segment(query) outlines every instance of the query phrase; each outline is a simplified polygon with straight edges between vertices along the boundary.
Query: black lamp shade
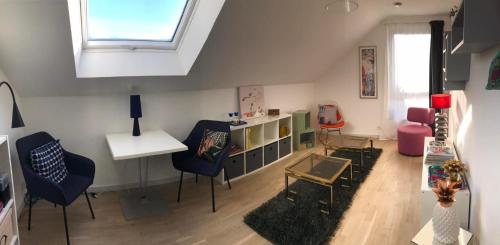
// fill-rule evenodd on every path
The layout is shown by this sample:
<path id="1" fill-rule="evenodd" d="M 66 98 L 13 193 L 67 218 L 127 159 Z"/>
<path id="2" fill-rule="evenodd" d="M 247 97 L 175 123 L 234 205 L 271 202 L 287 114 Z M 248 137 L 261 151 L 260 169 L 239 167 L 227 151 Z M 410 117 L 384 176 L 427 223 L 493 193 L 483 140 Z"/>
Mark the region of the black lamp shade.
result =
<path id="1" fill-rule="evenodd" d="M 12 122 L 11 127 L 14 128 L 24 127 L 25 125 L 22 118 L 15 99 L 14 93 L 10 84 L 4 81 L 3 81 L 0 83 L 0 87 L 5 84 L 9 89 L 10 90 L 13 102 L 13 107 L 12 114 L 13 112 L 12 118 Z"/>
<path id="2" fill-rule="evenodd" d="M 25 125 L 22 118 L 20 113 L 16 102 L 14 100 L 13 106 L 13 110 L 12 123 L 11 127 L 14 128 L 24 127 Z"/>
<path id="3" fill-rule="evenodd" d="M 142 116 L 141 104 L 140 99 L 140 95 L 131 95 L 130 98 L 130 117 L 133 118 L 141 118 Z"/>

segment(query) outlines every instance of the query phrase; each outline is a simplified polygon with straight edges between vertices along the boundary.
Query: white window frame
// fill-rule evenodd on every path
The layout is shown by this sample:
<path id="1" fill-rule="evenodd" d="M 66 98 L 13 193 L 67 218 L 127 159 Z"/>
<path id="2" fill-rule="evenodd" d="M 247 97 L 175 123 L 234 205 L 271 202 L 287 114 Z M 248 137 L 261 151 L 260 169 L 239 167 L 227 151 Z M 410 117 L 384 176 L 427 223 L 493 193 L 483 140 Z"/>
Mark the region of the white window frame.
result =
<path id="1" fill-rule="evenodd" d="M 197 0 L 188 0 L 185 7 L 180 21 L 175 32 L 172 41 L 143 40 L 110 40 L 94 41 L 88 40 L 87 9 L 87 0 L 80 0 L 81 8 L 82 39 L 82 48 L 87 50 L 112 49 L 122 49 L 131 50 L 146 49 L 169 50 L 176 50 L 178 47 L 181 41 L 187 26 L 191 18 Z"/>

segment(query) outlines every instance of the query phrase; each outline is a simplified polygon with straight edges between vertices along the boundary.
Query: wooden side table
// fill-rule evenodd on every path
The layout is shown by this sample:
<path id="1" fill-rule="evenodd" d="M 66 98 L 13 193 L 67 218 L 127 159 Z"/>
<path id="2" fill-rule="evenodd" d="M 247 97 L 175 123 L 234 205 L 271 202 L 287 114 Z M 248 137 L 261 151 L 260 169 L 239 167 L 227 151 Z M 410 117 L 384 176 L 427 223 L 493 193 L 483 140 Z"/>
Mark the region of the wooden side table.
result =
<path id="1" fill-rule="evenodd" d="M 411 241 L 413 244 L 422 245 L 439 245 L 442 244 L 438 241 L 433 241 L 434 239 L 434 234 L 432 224 L 432 219 L 426 223 L 426 224 L 415 236 Z M 473 236 L 473 234 L 461 228 L 460 229 L 459 238 L 457 242 L 452 244 L 455 245 L 468 245 L 472 243 L 471 241 Z"/>

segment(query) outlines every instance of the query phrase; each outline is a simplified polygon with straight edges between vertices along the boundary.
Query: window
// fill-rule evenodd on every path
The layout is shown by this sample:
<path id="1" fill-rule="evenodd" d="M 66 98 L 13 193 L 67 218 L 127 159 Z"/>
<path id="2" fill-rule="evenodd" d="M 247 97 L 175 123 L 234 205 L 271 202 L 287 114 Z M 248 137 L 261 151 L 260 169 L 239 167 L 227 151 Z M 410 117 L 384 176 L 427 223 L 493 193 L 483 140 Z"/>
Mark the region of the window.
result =
<path id="1" fill-rule="evenodd" d="M 405 109 L 412 107 L 428 107 L 429 95 L 429 73 L 430 51 L 430 44 L 431 34 L 396 34 L 394 37 L 394 74 L 396 87 L 403 98 L 403 104 Z M 406 118 L 406 114 L 405 112 L 404 118 Z"/>
<path id="2" fill-rule="evenodd" d="M 387 83 L 386 90 L 384 94 L 385 102 L 381 128 L 381 137 L 389 139 L 396 138 L 396 130 L 394 130 L 398 125 L 407 119 L 407 111 L 409 107 L 420 107 L 427 108 L 429 96 L 429 75 L 430 53 L 430 43 L 431 39 L 430 30 L 430 25 L 427 23 L 390 23 L 386 25 L 387 31 L 387 60 L 386 65 Z"/>
<path id="3" fill-rule="evenodd" d="M 192 9 L 193 0 L 158 0 L 152 1 L 130 0 L 82 0 L 82 22 L 83 42 L 84 48 L 126 48 L 130 49 L 143 48 L 166 49 L 175 49 L 178 41 L 182 35 L 183 30 Z"/>

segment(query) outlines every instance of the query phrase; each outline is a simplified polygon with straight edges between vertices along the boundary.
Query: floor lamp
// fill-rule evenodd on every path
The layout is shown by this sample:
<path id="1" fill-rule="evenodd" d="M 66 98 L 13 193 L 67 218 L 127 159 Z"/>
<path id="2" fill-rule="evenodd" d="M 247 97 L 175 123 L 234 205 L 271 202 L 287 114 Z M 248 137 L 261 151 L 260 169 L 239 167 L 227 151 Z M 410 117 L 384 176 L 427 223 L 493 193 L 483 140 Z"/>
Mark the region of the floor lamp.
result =
<path id="1" fill-rule="evenodd" d="M 13 102 L 12 121 L 11 127 L 14 128 L 24 127 L 25 125 L 22 118 L 18 108 L 13 90 L 9 83 L 3 81 L 0 83 L 0 87 L 3 85 L 7 85 L 11 93 L 12 98 Z"/>

